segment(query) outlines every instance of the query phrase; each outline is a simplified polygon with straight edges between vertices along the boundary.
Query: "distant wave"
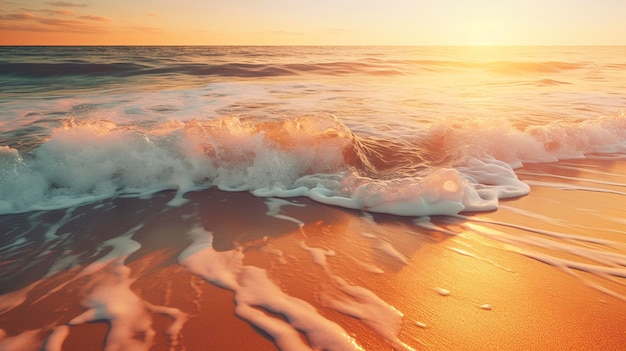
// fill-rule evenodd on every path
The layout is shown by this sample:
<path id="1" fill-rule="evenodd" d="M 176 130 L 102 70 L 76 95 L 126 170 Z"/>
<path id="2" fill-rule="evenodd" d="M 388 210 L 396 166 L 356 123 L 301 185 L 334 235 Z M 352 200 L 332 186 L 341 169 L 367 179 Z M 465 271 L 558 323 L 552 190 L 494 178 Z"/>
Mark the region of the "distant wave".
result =
<path id="1" fill-rule="evenodd" d="M 501 62 L 495 62 L 486 64 L 493 72 L 506 74 L 527 73 L 553 73 L 561 71 L 572 70 L 583 68 L 585 64 L 561 62 L 511 62 L 503 61 Z"/>
<path id="2" fill-rule="evenodd" d="M 310 74 L 327 75 L 340 75 L 359 74 L 381 76 L 406 75 L 418 75 L 422 71 L 471 70 L 476 69 L 489 71 L 493 73 L 510 75 L 530 73 L 553 73 L 565 70 L 572 70 L 582 68 L 583 64 L 560 62 L 515 62 L 503 61 L 474 63 L 470 62 L 426 60 L 392 60 L 364 59 L 360 61 L 346 61 L 307 63 L 274 63 L 270 64 L 252 63 L 225 63 L 221 64 L 183 63 L 167 63 L 143 64 L 122 62 L 116 63 L 69 62 L 53 63 L 0 63 L 0 76 L 4 75 L 29 78 L 47 78 L 67 76 L 101 76 L 122 77 L 148 75 L 174 75 L 240 77 L 272 77 L 306 75 Z"/>
<path id="3" fill-rule="evenodd" d="M 143 68 L 142 66 L 131 63 L 114 63 L 110 64 L 90 63 L 2 63 L 0 66 L 0 75 L 9 75 L 32 78 L 42 78 L 73 75 L 84 75 L 88 76 L 109 75 L 119 75 L 125 73 L 134 72 Z"/>
<path id="4" fill-rule="evenodd" d="M 443 61 L 435 60 L 415 60 L 413 64 L 428 70 L 440 71 L 457 69 L 462 70 L 475 69 L 486 70 L 494 73 L 505 74 L 538 73 L 553 73 L 562 71 L 579 69 L 585 67 L 585 64 L 578 63 L 558 62 L 551 61 L 543 62 L 492 61 L 484 62 Z"/>
<path id="5" fill-rule="evenodd" d="M 253 77 L 266 77 L 289 76 L 310 73 L 314 73 L 326 75 L 360 74 L 383 75 L 399 75 L 404 73 L 394 68 L 379 64 L 352 62 L 331 62 L 311 64 L 262 64 L 240 63 L 210 64 L 185 63 L 171 64 L 160 66 L 143 65 L 132 63 L 113 63 L 107 64 L 99 63 L 70 62 L 72 63 L 0 63 L 0 75 L 6 75 L 30 78 L 45 78 L 76 75 L 85 76 L 115 76 L 122 77 L 126 76 L 178 74 L 196 76 Z"/>

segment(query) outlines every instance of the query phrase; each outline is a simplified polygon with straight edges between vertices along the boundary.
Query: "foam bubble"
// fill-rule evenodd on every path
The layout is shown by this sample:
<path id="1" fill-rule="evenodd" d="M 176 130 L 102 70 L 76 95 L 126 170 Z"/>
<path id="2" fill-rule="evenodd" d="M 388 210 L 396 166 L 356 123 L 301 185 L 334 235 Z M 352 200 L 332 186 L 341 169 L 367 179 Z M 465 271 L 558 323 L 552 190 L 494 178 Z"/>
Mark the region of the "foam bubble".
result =
<path id="1" fill-rule="evenodd" d="M 442 296 L 449 296 L 451 294 L 450 290 L 443 288 L 439 287 L 435 287 L 437 288 L 434 288 L 435 292 Z"/>

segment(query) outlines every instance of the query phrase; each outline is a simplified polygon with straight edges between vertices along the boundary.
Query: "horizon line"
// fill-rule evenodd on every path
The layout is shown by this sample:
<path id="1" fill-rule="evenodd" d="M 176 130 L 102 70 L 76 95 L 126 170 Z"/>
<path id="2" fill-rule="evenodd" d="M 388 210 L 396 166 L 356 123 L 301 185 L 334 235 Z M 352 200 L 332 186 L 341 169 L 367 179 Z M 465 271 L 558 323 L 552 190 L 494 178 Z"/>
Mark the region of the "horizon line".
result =
<path id="1" fill-rule="evenodd" d="M 474 47 L 478 48 L 499 47 L 624 47 L 626 44 L 509 44 L 478 45 L 474 44 L 0 44 L 0 47 Z"/>

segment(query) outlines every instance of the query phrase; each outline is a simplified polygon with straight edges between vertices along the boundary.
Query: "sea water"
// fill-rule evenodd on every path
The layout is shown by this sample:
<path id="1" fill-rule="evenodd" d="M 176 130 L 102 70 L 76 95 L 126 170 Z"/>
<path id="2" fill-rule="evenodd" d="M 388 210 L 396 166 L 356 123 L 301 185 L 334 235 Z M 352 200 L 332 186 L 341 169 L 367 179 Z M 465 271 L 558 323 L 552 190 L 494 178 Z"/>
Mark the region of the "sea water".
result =
<path id="1" fill-rule="evenodd" d="M 115 210 L 117 198 L 160 202 L 159 212 L 193 204 L 193 195 L 210 188 L 224 193 L 247 192 L 267 203 L 269 215 L 302 228 L 303 220 L 281 214 L 281 206 L 305 206 L 296 200 L 303 197 L 323 204 L 370 213 L 381 213 L 418 218 L 416 226 L 437 228 L 426 219 L 440 215 L 462 218 L 464 213 L 498 210 L 501 200 L 529 195 L 530 184 L 519 180 L 516 170 L 524 165 L 597 156 L 624 158 L 626 154 L 626 63 L 626 48 L 620 47 L 4 47 L 0 49 L 0 206 L 3 256 L 15 261 L 35 231 L 43 232 L 41 240 L 62 248 L 75 233 L 60 230 L 77 218 Z M 195 240 L 179 255 L 180 264 L 214 284 L 235 291 L 238 315 L 269 334 L 281 349 L 298 350 L 304 347 L 298 333 L 305 334 L 312 349 L 360 349 L 358 343 L 338 325 L 319 316 L 313 307 L 280 293 L 262 270 L 243 265 L 241 250 L 215 252 L 213 233 L 191 224 L 182 231 Z M 147 336 L 140 347 L 151 346 L 149 313 L 165 313 L 177 321 L 170 333 L 176 335 L 187 317 L 183 312 L 163 306 L 146 306 L 119 314 L 106 310 L 112 303 L 108 292 L 117 291 L 118 300 L 134 301 L 125 260 L 142 246 L 134 238 L 145 224 L 146 209 L 135 208 L 129 215 L 134 226 L 121 225 L 106 232 L 92 227 L 80 235 L 95 237 L 92 260 L 68 251 L 51 257 L 49 247 L 28 257 L 52 264 L 42 278 L 87 262 L 79 276 L 89 275 L 108 264 L 116 278 L 98 286 L 84 302 L 86 313 L 69 321 L 66 326 L 104 319 L 112 321 L 108 344 L 137 348 L 125 328 L 140 328 Z M 340 290 L 392 321 L 385 327 L 371 325 L 397 349 L 412 348 L 397 338 L 400 312 L 329 271 L 328 278 Z M 32 286 L 18 281 L 20 266 L 4 263 L 1 312 L 13 310 L 24 300 L 18 289 Z M 330 304 L 356 318 L 368 320 L 367 307 Z M 261 316 L 253 306 L 263 306 L 287 317 L 289 323 Z M 329 252 L 317 252 L 303 243 L 301 249 L 311 253 L 322 267 Z M 603 274 L 623 276 L 623 267 L 613 271 L 599 270 Z M 54 334 L 61 340 L 67 331 L 59 325 Z M 194 219 L 195 211 L 188 210 L 182 217 Z M 623 266 L 623 255 L 610 258 Z M 390 256 L 404 257 L 389 246 Z"/>
<path id="2" fill-rule="evenodd" d="M 601 152 L 625 151 L 624 81 L 623 48 L 488 48 L 200 47 L 96 47 L 4 48 L 0 56 L 2 148 L 0 210 L 4 213 L 56 208 L 124 193 L 143 193 L 166 189 L 184 190 L 214 185 L 227 190 L 249 190 L 260 196 L 305 196 L 334 205 L 407 215 L 453 214 L 465 210 L 497 209 L 497 198 L 523 196 L 529 188 L 517 180 L 512 169 L 526 162 L 547 162 Z"/>

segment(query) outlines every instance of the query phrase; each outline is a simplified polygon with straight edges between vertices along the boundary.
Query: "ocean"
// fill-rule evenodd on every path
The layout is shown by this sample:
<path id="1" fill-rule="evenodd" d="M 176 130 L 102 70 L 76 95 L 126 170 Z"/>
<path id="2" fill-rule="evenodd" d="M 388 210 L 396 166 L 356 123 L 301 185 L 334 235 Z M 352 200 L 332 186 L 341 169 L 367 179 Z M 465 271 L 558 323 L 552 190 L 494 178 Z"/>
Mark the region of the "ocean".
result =
<path id="1" fill-rule="evenodd" d="M 205 344 L 211 349 L 349 350 L 394 349 L 541 349 L 547 347 L 586 348 L 602 339 L 603 350 L 617 348 L 626 333 L 626 293 L 626 74 L 626 47 L 185 47 L 0 47 L 0 350 L 194 350 Z M 588 306 L 598 319 L 611 324 L 594 337 L 571 337 L 588 320 L 559 326 L 556 337 L 527 336 L 539 322 L 522 314 L 552 314 L 555 320 L 567 319 L 573 302 Z M 519 309 L 501 293 L 520 283 L 528 289 L 516 301 L 538 297 L 535 310 Z M 505 319 L 522 325 L 512 333 L 495 332 Z M 471 332 L 465 330 L 471 318 L 493 323 Z M 544 292 L 546 282 L 562 281 Z"/>

